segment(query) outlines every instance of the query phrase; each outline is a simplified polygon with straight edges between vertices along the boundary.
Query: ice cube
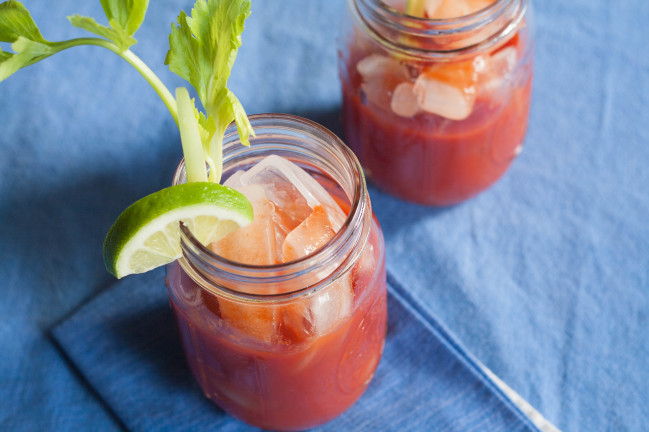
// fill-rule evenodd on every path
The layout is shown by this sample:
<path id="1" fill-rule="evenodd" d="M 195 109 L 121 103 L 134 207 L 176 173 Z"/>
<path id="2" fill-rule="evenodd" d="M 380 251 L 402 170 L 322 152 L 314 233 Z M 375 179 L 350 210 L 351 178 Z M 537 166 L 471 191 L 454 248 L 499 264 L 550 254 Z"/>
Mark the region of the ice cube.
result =
<path id="1" fill-rule="evenodd" d="M 240 169 L 227 179 L 224 185 L 234 188 L 243 193 L 253 204 L 253 209 L 265 206 L 260 201 L 268 201 L 273 204 L 273 211 L 270 217 L 273 223 L 273 234 L 276 240 L 276 249 L 277 257 L 276 262 L 281 262 L 281 248 L 287 234 L 311 213 L 311 209 L 303 197 L 292 184 L 279 175 L 273 170 L 265 170 L 251 180 L 243 175 L 247 172 Z"/>
<path id="2" fill-rule="evenodd" d="M 352 280 L 348 273 L 313 294 L 296 300 L 293 304 L 282 307 L 282 315 L 279 330 L 284 339 L 299 341 L 309 337 L 323 335 L 330 331 L 342 321 L 350 316 L 353 302 Z"/>
<path id="3" fill-rule="evenodd" d="M 347 275 L 345 275 L 323 290 L 315 294 L 309 303 L 306 317 L 311 322 L 316 334 L 320 335 L 332 330 L 343 319 L 348 317 L 351 313 L 352 301 L 352 287 L 351 278 Z"/>
<path id="4" fill-rule="evenodd" d="M 346 273 L 327 287 L 304 300 L 293 312 L 292 319 L 284 320 L 293 327 L 303 326 L 306 333 L 324 334 L 342 319 L 349 315 L 352 302 L 352 283 L 350 273 Z M 316 206 L 310 216 L 306 219 L 286 237 L 282 250 L 282 256 L 285 262 L 294 260 L 311 254 L 329 241 L 335 234 L 326 211 L 322 206 Z M 313 283 L 317 283 L 322 275 L 314 274 Z"/>
<path id="5" fill-rule="evenodd" d="M 241 186 L 256 184 L 264 186 L 268 199 L 274 202 L 278 210 L 289 220 L 300 222 L 306 218 L 316 206 L 321 205 L 326 209 L 332 224 L 332 228 L 337 232 L 344 223 L 346 216 L 332 197 L 313 177 L 298 166 L 286 159 L 276 155 L 272 155 L 267 157 L 239 177 Z"/>
<path id="6" fill-rule="evenodd" d="M 353 284 L 359 289 L 364 289 L 370 284 L 376 270 L 377 265 L 374 248 L 372 244 L 368 242 L 368 243 L 364 249 L 362 254 L 352 271 L 352 276 Z"/>
<path id="7" fill-rule="evenodd" d="M 256 207 L 262 206 L 264 202 L 269 200 L 265 188 L 261 185 L 252 184 L 250 185 L 239 185 L 233 188 L 240 192 L 250 201 L 253 206 L 253 212 Z"/>
<path id="8" fill-rule="evenodd" d="M 517 62 L 517 51 L 515 47 L 510 46 L 496 52 L 490 56 L 489 65 L 490 63 L 490 71 L 482 87 L 486 91 L 500 93 L 501 91 L 506 92 L 505 83 L 515 69 Z"/>
<path id="9" fill-rule="evenodd" d="M 466 90 L 446 83 L 435 78 L 429 76 L 424 73 L 417 78 L 414 87 L 414 92 L 416 93 L 419 107 L 423 110 L 453 120 L 461 120 L 465 119 L 471 114 L 475 100 L 475 92 Z"/>
<path id="10" fill-rule="evenodd" d="M 414 85 L 410 82 L 403 82 L 396 87 L 393 93 L 391 101 L 391 109 L 396 114 L 403 117 L 414 117 L 420 110 L 418 105 L 417 96 L 414 91 Z"/>
<path id="11" fill-rule="evenodd" d="M 350 315 L 353 302 L 351 278 L 345 275 L 319 291 L 311 295 L 298 300 L 292 304 L 282 308 L 282 321 L 280 329 L 286 339 L 298 341 L 306 338 L 325 334 Z"/>
<path id="12" fill-rule="evenodd" d="M 396 60 L 390 57 L 378 54 L 371 54 L 358 62 L 356 66 L 357 70 L 362 78 L 361 88 L 367 101 L 384 109 L 390 109 L 391 100 L 393 91 L 398 84 L 409 79 L 409 73 L 407 68 Z"/>
<path id="13" fill-rule="evenodd" d="M 379 54 L 371 54 L 358 62 L 356 66 L 357 70 L 363 79 L 366 81 L 376 77 L 393 76 L 404 79 L 408 77 L 408 72 L 406 67 L 396 60 L 387 56 Z"/>
<path id="14" fill-rule="evenodd" d="M 329 241 L 345 222 L 345 214 L 327 191 L 308 173 L 286 159 L 274 155 L 266 158 L 245 172 L 236 172 L 224 183 L 244 193 L 252 203 L 255 217 L 252 223 L 234 232 L 212 245 L 214 252 L 231 260 L 249 264 L 265 265 L 291 261 L 311 253 Z M 318 333 L 326 332 L 342 318 L 349 315 L 352 302 L 351 277 L 346 274 L 324 289 L 294 303 L 276 306 L 242 303 L 219 298 L 219 307 L 222 318 L 232 327 L 260 341 L 275 343 L 292 343 Z M 300 279 L 301 288 L 318 282 L 333 270 L 329 268 L 310 275 L 311 280 Z M 279 286 L 268 286 L 259 294 L 271 294 L 285 291 L 291 288 L 287 282 Z"/>
<path id="15" fill-rule="evenodd" d="M 424 9 L 426 13 L 427 17 L 431 18 L 435 17 L 435 15 L 443 0 L 426 0 L 425 2 Z"/>
<path id="16" fill-rule="evenodd" d="M 384 86 L 384 82 L 380 80 L 373 80 L 371 81 L 362 83 L 360 87 L 364 98 L 364 103 L 368 103 L 378 107 L 384 110 L 388 110 L 390 108 L 391 98 L 391 91 Z"/>
<path id="17" fill-rule="evenodd" d="M 229 299 L 219 298 L 219 309 L 222 317 L 229 325 L 250 336 L 257 340 L 269 343 L 275 339 L 281 322 L 282 311 L 280 307 L 263 304 L 249 304 L 239 303 Z"/>
<path id="18" fill-rule="evenodd" d="M 277 213 L 281 213 L 281 218 L 287 229 L 287 233 L 308 217 L 312 210 L 304 197 L 291 181 L 289 182 L 279 167 L 271 166 L 264 166 L 258 171 L 254 171 L 249 175 L 243 174 L 239 181 L 243 184 L 254 184 L 262 186 L 265 190 L 267 198 L 275 204 Z"/>
<path id="19" fill-rule="evenodd" d="M 439 19 L 445 19 L 461 17 L 467 15 L 471 13 L 471 9 L 467 1 L 463 0 L 442 0 L 440 5 L 436 8 L 433 14 L 428 13 L 430 18 Z"/>
<path id="20" fill-rule="evenodd" d="M 245 170 L 238 170 L 227 179 L 223 184 L 225 186 L 231 187 L 237 189 L 238 186 L 241 186 L 240 180 L 241 176 L 245 173 Z"/>
<path id="21" fill-rule="evenodd" d="M 328 242 L 335 234 L 335 233 L 325 209 L 321 206 L 316 206 L 311 215 L 287 235 L 282 247 L 282 258 L 283 262 L 289 262 L 308 255 L 314 252 Z"/>
<path id="22" fill-rule="evenodd" d="M 514 46 L 510 46 L 505 48 L 498 51 L 491 56 L 491 67 L 494 73 L 505 76 L 511 73 L 514 69 L 516 65 L 517 61 L 517 50 Z"/>
<path id="23" fill-rule="evenodd" d="M 274 204 L 267 199 L 265 190 L 263 186 L 254 184 L 244 186 L 232 180 L 229 184 L 236 184 L 235 188 L 245 195 L 253 205 L 254 219 L 252 223 L 231 233 L 219 241 L 211 244 L 211 248 L 214 252 L 230 260 L 246 264 L 261 265 L 276 264 L 280 262 L 279 252 L 286 233 L 279 233 L 275 222 L 276 213 Z M 221 317 L 231 326 L 248 335 L 258 340 L 269 343 L 276 337 L 281 315 L 281 310 L 275 306 L 240 303 L 227 299 L 219 298 L 218 303 Z M 273 294 L 275 287 L 270 287 L 266 294 Z"/>
<path id="24" fill-rule="evenodd" d="M 263 197 L 263 190 L 260 186 L 249 187 L 240 187 L 240 191 L 246 195 L 253 205 L 254 219 L 252 223 L 231 233 L 211 246 L 212 250 L 219 255 L 236 262 L 255 265 L 269 265 L 279 263 L 278 245 L 273 217 L 275 213 L 275 207 L 272 202 L 258 197 Z"/>

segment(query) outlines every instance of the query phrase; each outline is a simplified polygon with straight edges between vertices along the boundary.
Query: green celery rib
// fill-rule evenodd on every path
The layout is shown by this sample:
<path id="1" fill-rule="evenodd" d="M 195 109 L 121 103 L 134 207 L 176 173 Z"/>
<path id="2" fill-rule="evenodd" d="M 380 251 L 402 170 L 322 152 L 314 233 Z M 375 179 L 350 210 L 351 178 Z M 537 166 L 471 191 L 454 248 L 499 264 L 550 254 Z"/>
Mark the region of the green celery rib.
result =
<path id="1" fill-rule="evenodd" d="M 186 88 L 181 87 L 176 89 L 176 97 L 178 109 L 178 122 L 186 168 L 187 182 L 204 182 L 208 180 L 205 165 L 202 142 L 199 131 L 199 127 L 195 112 L 194 106 Z"/>
<path id="2" fill-rule="evenodd" d="M 424 17 L 425 4 L 425 0 L 408 0 L 406 7 L 406 14 L 413 16 L 420 17 Z"/>

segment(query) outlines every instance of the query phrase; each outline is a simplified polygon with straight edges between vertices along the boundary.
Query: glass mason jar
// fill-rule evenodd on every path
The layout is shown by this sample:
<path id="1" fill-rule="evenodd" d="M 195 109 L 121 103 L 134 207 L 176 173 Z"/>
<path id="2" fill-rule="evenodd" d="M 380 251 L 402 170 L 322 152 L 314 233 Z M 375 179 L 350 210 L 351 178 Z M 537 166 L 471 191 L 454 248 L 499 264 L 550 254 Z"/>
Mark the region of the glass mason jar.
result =
<path id="1" fill-rule="evenodd" d="M 427 205 L 442 206 L 457 204 L 484 190 L 502 176 L 521 149 L 527 127 L 533 69 L 532 14 L 530 0 L 496 0 L 478 11 L 458 18 L 436 19 L 418 18 L 403 14 L 406 0 L 347 0 L 350 13 L 344 25 L 339 50 L 339 68 L 343 98 L 343 120 L 346 143 L 353 149 L 371 180 L 387 192 L 405 200 Z"/>
<path id="2" fill-rule="evenodd" d="M 224 140 L 224 180 L 240 169 L 247 169 L 268 155 L 275 154 L 294 162 L 313 176 L 335 199 L 348 216 L 343 226 L 325 246 L 308 256 L 285 264 L 263 266 L 247 265 L 227 260 L 201 245 L 185 227 L 181 227 L 182 258 L 167 266 L 167 283 L 171 306 L 175 314 L 188 364 L 205 395 L 230 414 L 252 425 L 273 430 L 299 430 L 315 426 L 333 419 L 352 405 L 369 385 L 381 356 L 385 338 L 387 313 L 384 243 L 380 227 L 373 217 L 362 169 L 352 152 L 332 133 L 311 121 L 288 115 L 268 114 L 249 117 L 256 134 L 249 149 L 241 146 L 236 129 L 230 125 Z M 181 162 L 173 184 L 185 182 L 184 166 Z"/>

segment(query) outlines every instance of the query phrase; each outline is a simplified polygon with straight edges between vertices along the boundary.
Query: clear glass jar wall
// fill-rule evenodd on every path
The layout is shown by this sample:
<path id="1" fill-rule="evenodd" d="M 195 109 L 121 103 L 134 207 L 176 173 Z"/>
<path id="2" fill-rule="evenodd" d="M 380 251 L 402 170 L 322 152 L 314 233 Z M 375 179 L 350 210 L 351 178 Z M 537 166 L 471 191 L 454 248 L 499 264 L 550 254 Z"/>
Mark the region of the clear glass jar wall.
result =
<path id="1" fill-rule="evenodd" d="M 347 220 L 332 240 L 314 254 L 287 264 L 264 266 L 243 265 L 224 259 L 198 243 L 187 229 L 182 230 L 181 240 L 184 257 L 167 267 L 167 282 L 170 301 L 176 317 L 188 363 L 194 376 L 206 395 L 230 414 L 256 426 L 274 430 L 302 430 L 331 420 L 347 409 L 360 397 L 372 378 L 382 352 L 386 328 L 386 287 L 383 238 L 379 225 L 373 217 L 362 171 L 355 157 L 335 135 L 318 125 L 297 117 L 273 114 L 250 116 L 256 135 L 249 148 L 242 147 L 233 128 L 228 129 L 224 144 L 224 179 L 241 169 L 246 169 L 270 154 L 280 155 L 294 162 L 307 171 L 327 189 L 347 214 Z M 184 182 L 184 166 L 180 164 L 174 183 Z"/>
<path id="2" fill-rule="evenodd" d="M 348 0 L 349 15 L 344 25 L 339 50 L 339 68 L 342 87 L 345 140 L 359 158 L 368 176 L 382 189 L 405 200 L 427 205 L 442 206 L 457 204 L 486 189 L 502 176 L 522 147 L 528 121 L 533 70 L 532 12 L 529 0 L 480 0 L 484 8 L 460 17 L 435 19 L 414 17 L 404 14 L 405 0 Z M 444 6 L 449 0 L 431 2 Z M 463 6 L 472 0 L 462 0 Z"/>

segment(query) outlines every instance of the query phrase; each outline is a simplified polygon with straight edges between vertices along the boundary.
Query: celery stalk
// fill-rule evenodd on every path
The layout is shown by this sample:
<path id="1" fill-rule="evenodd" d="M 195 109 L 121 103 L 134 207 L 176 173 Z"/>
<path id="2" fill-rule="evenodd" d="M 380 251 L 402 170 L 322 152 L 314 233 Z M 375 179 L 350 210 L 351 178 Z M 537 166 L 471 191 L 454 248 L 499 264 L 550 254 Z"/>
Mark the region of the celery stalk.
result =
<path id="1" fill-rule="evenodd" d="M 236 123 L 241 143 L 249 147 L 249 138 L 254 132 L 241 103 L 227 87 L 227 82 L 240 45 L 244 22 L 250 13 L 250 0 L 197 0 L 189 17 L 182 10 L 169 36 L 170 49 L 164 61 L 172 71 L 188 81 L 195 88 L 206 112 L 199 113 L 185 88 L 177 90 L 178 101 L 148 66 L 128 48 L 137 42 L 133 36 L 143 21 L 150 0 L 101 0 L 109 25 L 102 25 L 90 17 L 75 15 L 67 17 L 72 25 L 99 36 L 53 42 L 44 38 L 27 9 L 17 0 L 0 2 L 0 42 L 9 42 L 14 52 L 4 52 L 0 46 L 0 82 L 20 69 L 29 66 L 68 48 L 83 45 L 99 46 L 108 49 L 123 58 L 137 70 L 153 88 L 165 104 L 179 128 L 185 157 L 188 181 L 220 181 L 222 170 L 222 147 L 224 131 L 232 121 Z M 209 177 L 206 172 L 206 163 L 209 168 Z"/>
<path id="2" fill-rule="evenodd" d="M 424 17 L 425 6 L 426 0 L 408 0 L 406 7 L 406 14 L 417 17 Z"/>
<path id="3" fill-rule="evenodd" d="M 202 143 L 199 131 L 199 127 L 195 112 L 195 108 L 193 103 L 186 88 L 181 87 L 176 89 L 176 101 L 178 108 L 178 125 L 180 133 L 185 163 L 186 174 L 188 182 L 202 182 L 207 181 L 207 176 L 203 151 Z"/>

